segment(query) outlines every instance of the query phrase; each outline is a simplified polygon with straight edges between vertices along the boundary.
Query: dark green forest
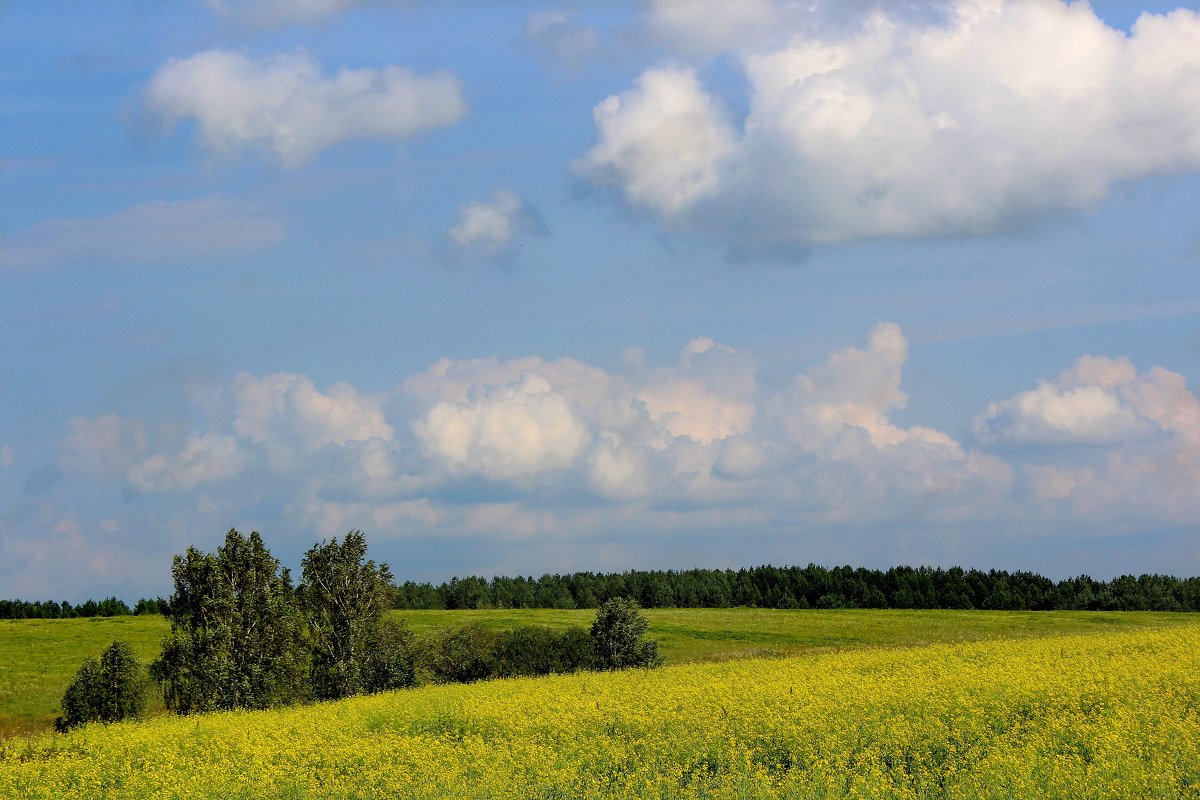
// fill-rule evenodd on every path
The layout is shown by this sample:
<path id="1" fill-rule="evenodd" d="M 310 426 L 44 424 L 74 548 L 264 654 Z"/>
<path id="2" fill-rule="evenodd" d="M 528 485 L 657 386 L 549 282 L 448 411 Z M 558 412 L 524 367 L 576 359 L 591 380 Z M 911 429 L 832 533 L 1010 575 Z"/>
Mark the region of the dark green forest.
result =
<path id="1" fill-rule="evenodd" d="M 631 597 L 644 608 L 694 607 L 972 609 L 1005 610 L 1200 611 L 1200 579 L 1159 575 L 1123 576 L 1104 582 L 1084 575 L 1055 582 L 1033 572 L 899 566 L 885 571 L 845 566 L 830 568 L 810 564 L 806 567 L 763 566 L 733 570 L 630 571 L 622 573 L 578 573 L 534 577 L 454 578 L 438 585 L 406 581 L 395 586 L 395 609 L 594 608 L 614 597 Z M 116 597 L 73 605 L 68 602 L 0 600 L 0 619 L 88 617 L 167 612 L 167 600 L 141 598 L 132 608 Z"/>
<path id="2" fill-rule="evenodd" d="M 1163 611 L 1200 611 L 1200 577 L 1183 579 L 1162 575 L 1122 576 L 1109 581 L 1098 581 L 1085 575 L 1056 582 L 1033 572 L 899 566 L 884 571 L 846 566 L 830 568 L 810 564 L 806 567 L 763 566 L 733 570 L 632 571 L 621 573 L 578 573 L 527 578 L 455 578 L 439 585 L 405 582 L 397 587 L 396 607 L 403 609 L 553 608 L 592 608 L 613 597 L 631 597 L 644 608 L 701 608 L 716 607 L 815 608 Z"/>

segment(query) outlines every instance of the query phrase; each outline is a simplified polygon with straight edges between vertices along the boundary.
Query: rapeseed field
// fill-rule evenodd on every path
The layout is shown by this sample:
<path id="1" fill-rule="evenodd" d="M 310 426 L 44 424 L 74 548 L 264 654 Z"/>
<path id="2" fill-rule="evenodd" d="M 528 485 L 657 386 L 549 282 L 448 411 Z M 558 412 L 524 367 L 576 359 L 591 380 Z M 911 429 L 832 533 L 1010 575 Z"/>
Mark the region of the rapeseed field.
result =
<path id="1" fill-rule="evenodd" d="M 788 658 L 684 665 L 652 671 L 581 675 L 425 688 L 288 710 L 169 718 L 10 741 L 0 747 L 0 798 L 749 798 L 1200 798 L 1200 625 L 1164 629 L 820 654 Z"/>

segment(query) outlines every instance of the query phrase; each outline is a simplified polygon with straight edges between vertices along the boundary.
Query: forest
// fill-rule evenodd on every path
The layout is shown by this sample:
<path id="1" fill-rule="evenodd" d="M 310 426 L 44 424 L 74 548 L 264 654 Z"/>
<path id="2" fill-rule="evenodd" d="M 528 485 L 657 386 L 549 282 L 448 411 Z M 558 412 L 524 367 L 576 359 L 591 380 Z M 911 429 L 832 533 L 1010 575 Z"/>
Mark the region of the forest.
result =
<path id="1" fill-rule="evenodd" d="M 593 608 L 613 597 L 631 597 L 644 608 L 722 608 L 726 607 L 924 609 L 1166 611 L 1200 611 L 1200 577 L 1180 578 L 1160 575 L 1124 576 L 1103 582 L 1084 575 L 1056 582 L 1032 572 L 898 566 L 885 571 L 847 566 L 828 568 L 811 564 L 806 567 L 762 566 L 736 570 L 631 571 L 620 573 L 581 572 L 537 578 L 455 578 L 439 585 L 405 582 L 397 587 L 396 608 L 406 609 L 541 608 Z"/>
<path id="2" fill-rule="evenodd" d="M 768 565 L 742 569 L 636 570 L 619 573 L 580 572 L 529 577 L 456 577 L 440 584 L 405 581 L 395 586 L 394 607 L 402 610 L 516 608 L 595 608 L 611 598 L 629 597 L 645 608 L 716 608 L 739 607 L 779 608 L 968 609 L 995 610 L 1200 611 L 1200 577 L 1180 578 L 1162 575 L 1124 575 L 1105 582 L 1083 575 L 1056 582 L 1034 572 L 898 566 L 885 571 L 847 566 L 829 568 L 812 564 L 805 567 L 777 567 Z M 67 602 L 0 600 L 0 619 L 51 619 L 169 612 L 169 602 L 163 598 L 141 598 L 132 608 L 116 597 L 73 605 Z"/>

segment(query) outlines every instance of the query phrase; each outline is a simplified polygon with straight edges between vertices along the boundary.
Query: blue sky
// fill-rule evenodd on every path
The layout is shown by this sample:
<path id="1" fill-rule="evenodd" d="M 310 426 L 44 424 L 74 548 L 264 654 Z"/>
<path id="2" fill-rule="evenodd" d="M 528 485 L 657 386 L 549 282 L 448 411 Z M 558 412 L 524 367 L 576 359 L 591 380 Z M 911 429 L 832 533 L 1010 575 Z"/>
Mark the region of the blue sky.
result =
<path id="1" fill-rule="evenodd" d="M 168 593 L 170 558 L 191 543 L 210 550 L 230 527 L 259 530 L 288 565 L 317 540 L 358 528 L 401 578 L 785 563 L 928 564 L 1035 570 L 1051 576 L 1200 571 L 1200 13 L 1195 3 L 948 0 L 944 3 L 661 0 L 625 3 L 440 3 L 339 0 L 130 1 L 109 3 L 0 3 L 0 597 L 61 598 Z"/>

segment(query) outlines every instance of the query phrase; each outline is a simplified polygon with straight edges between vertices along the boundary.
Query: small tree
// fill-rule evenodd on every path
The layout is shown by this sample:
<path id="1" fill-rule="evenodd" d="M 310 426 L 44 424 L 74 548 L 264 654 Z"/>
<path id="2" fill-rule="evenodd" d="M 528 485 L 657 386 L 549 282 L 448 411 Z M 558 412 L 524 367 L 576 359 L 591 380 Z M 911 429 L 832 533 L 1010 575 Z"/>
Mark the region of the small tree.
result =
<path id="1" fill-rule="evenodd" d="M 487 679 L 495 676 L 497 671 L 499 635 L 477 622 L 469 622 L 459 627 L 444 629 L 426 640 L 425 665 L 436 681 L 443 683 L 468 683 Z"/>
<path id="2" fill-rule="evenodd" d="M 169 602 L 170 635 L 164 640 L 162 653 L 151 666 L 151 673 L 161 684 L 166 707 L 180 713 L 247 708 L 264 708 L 297 700 L 304 696 L 301 627 L 289 574 L 271 555 L 257 531 L 247 537 L 232 528 L 215 554 L 204 553 L 192 547 L 172 562 L 175 591 Z"/>
<path id="3" fill-rule="evenodd" d="M 648 626 L 637 603 L 630 599 L 618 597 L 607 601 L 598 608 L 590 633 L 597 666 L 601 669 L 620 669 L 632 667 L 659 667 L 662 661 L 658 653 L 657 641 L 643 639 Z"/>
<path id="4" fill-rule="evenodd" d="M 407 624 L 402 620 L 385 617 L 378 626 L 363 671 L 363 689 L 368 693 L 396 690 L 413 686 L 416 681 L 414 658 L 414 637 Z"/>
<path id="5" fill-rule="evenodd" d="M 87 658 L 64 693 L 62 703 L 64 714 L 55 720 L 55 728 L 61 732 L 92 721 L 114 722 L 139 715 L 145 706 L 147 685 L 143 667 L 128 642 L 115 641 L 101 653 L 100 659 Z"/>
<path id="6" fill-rule="evenodd" d="M 412 684 L 412 668 L 407 631 L 385 623 L 385 616 L 393 604 L 394 589 L 389 565 L 366 559 L 367 544 L 362 531 L 350 531 L 339 544 L 336 538 L 316 544 L 304 555 L 302 581 L 298 589 L 301 605 L 307 617 L 312 653 L 311 675 L 314 693 L 319 697 L 331 699 Z"/>

